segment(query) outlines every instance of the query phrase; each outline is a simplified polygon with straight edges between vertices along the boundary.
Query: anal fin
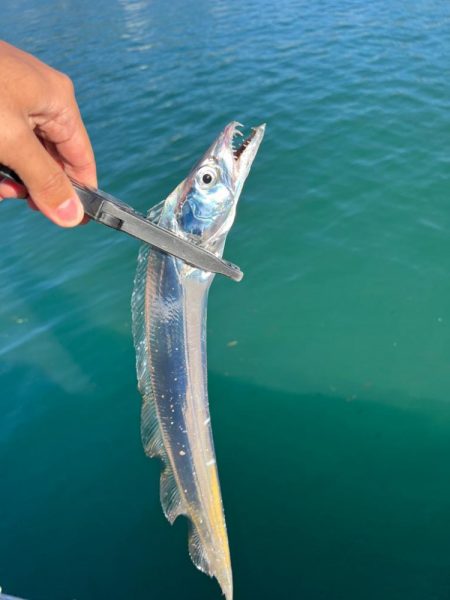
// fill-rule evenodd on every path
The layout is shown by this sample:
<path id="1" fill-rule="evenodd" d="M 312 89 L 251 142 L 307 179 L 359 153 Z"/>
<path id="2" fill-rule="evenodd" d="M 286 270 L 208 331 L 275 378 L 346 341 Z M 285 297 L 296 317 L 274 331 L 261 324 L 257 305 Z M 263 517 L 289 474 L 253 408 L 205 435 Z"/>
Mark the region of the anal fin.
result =
<path id="1" fill-rule="evenodd" d="M 164 513 L 169 522 L 173 524 L 177 517 L 187 512 L 183 510 L 183 502 L 171 466 L 166 463 L 164 469 L 161 474 L 160 483 L 160 498 Z"/>
<path id="2" fill-rule="evenodd" d="M 159 457 L 166 461 L 166 454 L 157 416 L 154 401 L 151 395 L 147 395 L 144 399 L 141 410 L 141 439 L 146 455 L 150 457 Z"/>
<path id="3" fill-rule="evenodd" d="M 190 521 L 189 535 L 189 539 L 188 543 L 189 553 L 192 561 L 197 568 L 203 572 L 211 576 L 212 575 L 209 563 L 205 554 L 202 541 L 198 530 L 194 524 Z"/>

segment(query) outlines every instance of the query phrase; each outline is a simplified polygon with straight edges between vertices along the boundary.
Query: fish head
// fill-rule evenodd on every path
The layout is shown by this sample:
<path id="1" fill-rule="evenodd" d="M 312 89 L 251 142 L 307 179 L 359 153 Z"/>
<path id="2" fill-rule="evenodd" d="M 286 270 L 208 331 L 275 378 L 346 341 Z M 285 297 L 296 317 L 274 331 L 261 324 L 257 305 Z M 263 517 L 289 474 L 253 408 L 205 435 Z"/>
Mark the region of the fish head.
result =
<path id="1" fill-rule="evenodd" d="M 174 215 L 177 230 L 184 236 L 211 251 L 218 253 L 222 252 L 226 236 L 234 221 L 237 203 L 243 186 L 264 135 L 265 124 L 253 128 L 249 136 L 244 139 L 237 122 L 231 122 L 221 133 L 175 192 Z M 243 137 L 241 144 L 236 145 L 237 136 Z"/>

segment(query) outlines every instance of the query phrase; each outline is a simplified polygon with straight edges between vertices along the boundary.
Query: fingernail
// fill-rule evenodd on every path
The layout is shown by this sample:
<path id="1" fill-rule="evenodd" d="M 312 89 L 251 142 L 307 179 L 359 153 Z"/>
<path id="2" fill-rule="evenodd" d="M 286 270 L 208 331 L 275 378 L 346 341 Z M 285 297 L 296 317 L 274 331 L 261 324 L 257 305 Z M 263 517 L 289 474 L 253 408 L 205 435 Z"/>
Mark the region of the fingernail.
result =
<path id="1" fill-rule="evenodd" d="M 83 210 L 79 200 L 72 197 L 60 204 L 56 209 L 56 216 L 61 223 L 68 226 L 78 224 L 81 220 L 83 216 Z"/>

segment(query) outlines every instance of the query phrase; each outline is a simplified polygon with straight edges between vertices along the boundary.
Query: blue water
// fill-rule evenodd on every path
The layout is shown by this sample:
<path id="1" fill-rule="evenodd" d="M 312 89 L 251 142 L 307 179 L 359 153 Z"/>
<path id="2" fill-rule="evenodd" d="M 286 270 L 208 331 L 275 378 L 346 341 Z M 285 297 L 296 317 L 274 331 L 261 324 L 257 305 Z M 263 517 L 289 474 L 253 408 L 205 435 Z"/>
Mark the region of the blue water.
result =
<path id="1" fill-rule="evenodd" d="M 443 0 L 248 1 L 133 1 L 3 0 L 1 36 L 69 74 L 75 82 L 78 100 L 96 152 L 100 186 L 143 211 L 168 195 L 227 122 L 236 119 L 249 126 L 267 121 L 266 137 L 246 185 L 224 255 L 246 271 L 240 285 L 217 277 L 210 294 L 208 343 L 211 410 L 235 579 L 235 599 L 326 600 L 447 600 L 450 596 L 450 65 L 450 4 Z M 159 506 L 158 463 L 145 458 L 139 441 L 139 409 L 130 326 L 130 300 L 138 243 L 92 223 L 75 231 L 59 230 L 18 202 L 1 204 L 0 303 L 0 585 L 8 592 L 31 600 L 220 599 L 218 585 L 194 569 L 188 558 L 185 521 L 169 526 Z"/>

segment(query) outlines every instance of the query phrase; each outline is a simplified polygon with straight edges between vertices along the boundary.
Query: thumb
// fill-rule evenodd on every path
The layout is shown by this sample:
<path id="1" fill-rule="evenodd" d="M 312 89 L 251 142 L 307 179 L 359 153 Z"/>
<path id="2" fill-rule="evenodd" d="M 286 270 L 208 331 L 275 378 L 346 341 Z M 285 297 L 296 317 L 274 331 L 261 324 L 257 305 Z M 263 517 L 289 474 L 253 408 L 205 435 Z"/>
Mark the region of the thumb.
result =
<path id="1" fill-rule="evenodd" d="M 84 217 L 83 207 L 68 178 L 60 166 L 42 145 L 34 133 L 29 129 L 21 141 L 18 156 L 10 157 L 9 164 L 18 174 L 22 179 L 32 200 L 44 215 L 59 226 L 66 227 L 72 227 L 78 225 Z"/>

